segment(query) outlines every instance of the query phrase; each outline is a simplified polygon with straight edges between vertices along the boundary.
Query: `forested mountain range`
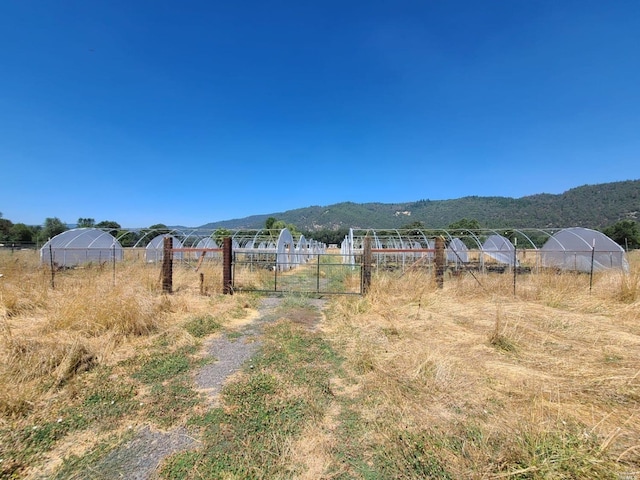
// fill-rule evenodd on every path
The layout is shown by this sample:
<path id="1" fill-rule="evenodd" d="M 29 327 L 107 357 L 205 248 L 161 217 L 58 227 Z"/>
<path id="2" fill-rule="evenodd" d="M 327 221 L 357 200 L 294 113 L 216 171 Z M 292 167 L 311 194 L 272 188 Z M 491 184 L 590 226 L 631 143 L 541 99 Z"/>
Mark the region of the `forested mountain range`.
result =
<path id="1" fill-rule="evenodd" d="M 599 229 L 609 226 L 619 221 L 628 219 L 636 221 L 640 220 L 640 180 L 623 181 L 592 185 L 586 185 L 571 189 L 561 194 L 539 194 L 518 198 L 472 196 L 449 200 L 420 200 L 412 202 L 388 204 L 384 203 L 359 203 L 345 202 L 327 206 L 313 206 L 286 211 L 210 223 L 202 228 L 263 228 L 268 217 L 274 217 L 308 232 L 349 228 L 399 228 L 418 221 L 426 228 L 443 228 L 463 218 L 477 220 L 483 228 L 555 228 L 577 226 Z"/>

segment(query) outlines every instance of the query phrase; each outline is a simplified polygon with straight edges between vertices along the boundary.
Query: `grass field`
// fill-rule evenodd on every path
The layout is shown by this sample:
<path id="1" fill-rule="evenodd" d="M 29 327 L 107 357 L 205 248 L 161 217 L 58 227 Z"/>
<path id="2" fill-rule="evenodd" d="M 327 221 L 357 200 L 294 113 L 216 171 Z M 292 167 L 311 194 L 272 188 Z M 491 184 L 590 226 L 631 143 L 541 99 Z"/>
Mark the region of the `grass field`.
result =
<path id="1" fill-rule="evenodd" d="M 131 261 L 118 265 L 116 271 L 97 265 L 57 273 L 53 289 L 49 270 L 39 267 L 35 252 L 1 253 L 0 262 L 0 478 L 100 478 L 82 474 L 144 424 L 162 430 L 183 424 L 199 442 L 199 448 L 168 457 L 159 472 L 163 478 L 472 478 L 587 478 L 640 479 L 640 252 L 631 252 L 631 274 L 596 273 L 591 289 L 589 275 L 544 273 L 519 276 L 515 295 L 509 274 L 469 275 L 447 278 L 441 291 L 425 272 L 375 273 L 369 295 L 330 298 L 322 315 L 300 298 L 284 298 L 279 317 L 264 330 L 263 348 L 250 367 L 229 381 L 217 406 L 211 406 L 194 387 L 193 374 L 207 359 L 201 356 L 203 341 L 210 336 L 233 331 L 238 321 L 256 315 L 256 295 L 222 296 L 220 267 L 203 265 L 207 295 L 201 295 L 198 274 L 191 268 L 174 268 L 174 294 L 164 296 L 159 289 L 159 267 Z M 301 319 L 305 313 L 320 320 L 316 328 Z"/>

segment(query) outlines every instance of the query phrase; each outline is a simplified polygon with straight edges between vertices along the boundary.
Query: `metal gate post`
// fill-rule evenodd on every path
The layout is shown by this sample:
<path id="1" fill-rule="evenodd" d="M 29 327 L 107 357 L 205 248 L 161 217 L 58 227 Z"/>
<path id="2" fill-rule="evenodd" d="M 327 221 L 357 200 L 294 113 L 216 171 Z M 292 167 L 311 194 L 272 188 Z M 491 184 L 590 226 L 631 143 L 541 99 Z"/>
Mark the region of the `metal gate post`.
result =
<path id="1" fill-rule="evenodd" d="M 279 254 L 276 254 L 276 262 L 274 268 L 274 292 L 275 292 L 279 291 L 277 290 L 278 270 L 278 264 L 277 255 Z"/>
<path id="2" fill-rule="evenodd" d="M 231 237 L 225 237 L 223 240 L 223 294 L 233 294 L 232 275 L 232 246 Z"/>
<path id="3" fill-rule="evenodd" d="M 172 275 L 173 271 L 172 269 L 173 253 L 172 249 L 173 245 L 173 238 L 169 236 L 164 238 L 163 243 L 163 252 L 162 275 L 162 288 L 164 293 L 172 293 Z"/>
<path id="4" fill-rule="evenodd" d="M 444 282 L 445 260 L 446 259 L 445 252 L 445 243 L 444 238 L 440 236 L 435 239 L 435 267 L 436 284 L 438 288 L 443 288 Z"/>

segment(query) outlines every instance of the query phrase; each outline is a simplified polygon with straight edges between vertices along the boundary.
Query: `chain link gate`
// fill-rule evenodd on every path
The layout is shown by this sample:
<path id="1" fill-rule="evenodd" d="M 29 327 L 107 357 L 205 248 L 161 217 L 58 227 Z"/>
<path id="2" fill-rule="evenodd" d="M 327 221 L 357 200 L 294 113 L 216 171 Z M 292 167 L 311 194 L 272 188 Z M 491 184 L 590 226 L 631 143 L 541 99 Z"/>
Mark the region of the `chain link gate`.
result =
<path id="1" fill-rule="evenodd" d="M 287 263 L 280 261 L 275 253 L 258 253 L 232 252 L 232 289 L 237 292 L 244 291 L 311 294 L 323 295 L 332 294 L 347 294 L 361 295 L 363 291 L 363 267 L 361 263 L 349 264 L 342 263 L 343 255 L 327 253 L 316 254 L 305 263 Z"/>

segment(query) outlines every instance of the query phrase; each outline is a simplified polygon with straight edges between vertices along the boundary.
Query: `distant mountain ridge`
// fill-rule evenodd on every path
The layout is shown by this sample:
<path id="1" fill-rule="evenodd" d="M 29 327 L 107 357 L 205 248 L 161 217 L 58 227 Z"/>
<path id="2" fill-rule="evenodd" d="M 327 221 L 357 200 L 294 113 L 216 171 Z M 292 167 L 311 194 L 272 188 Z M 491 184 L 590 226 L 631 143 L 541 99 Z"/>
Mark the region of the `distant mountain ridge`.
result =
<path id="1" fill-rule="evenodd" d="M 326 206 L 311 206 L 282 212 L 249 216 L 244 218 L 208 223 L 201 228 L 255 229 L 264 227 L 267 218 L 274 217 L 296 226 L 301 230 L 307 231 L 336 230 L 344 228 L 400 228 L 414 222 L 420 222 L 427 228 L 442 228 L 463 218 L 478 220 L 484 228 L 510 227 L 515 228 L 554 228 L 576 226 L 591 228 L 604 228 L 620 220 L 629 219 L 637 221 L 640 217 L 640 180 L 623 181 L 576 187 L 561 194 L 538 194 L 519 198 L 470 196 L 451 200 L 422 200 L 404 203 L 362 203 L 344 202 Z"/>

